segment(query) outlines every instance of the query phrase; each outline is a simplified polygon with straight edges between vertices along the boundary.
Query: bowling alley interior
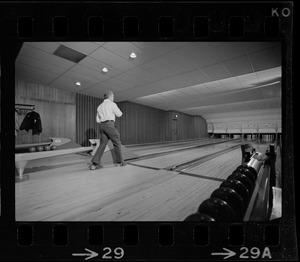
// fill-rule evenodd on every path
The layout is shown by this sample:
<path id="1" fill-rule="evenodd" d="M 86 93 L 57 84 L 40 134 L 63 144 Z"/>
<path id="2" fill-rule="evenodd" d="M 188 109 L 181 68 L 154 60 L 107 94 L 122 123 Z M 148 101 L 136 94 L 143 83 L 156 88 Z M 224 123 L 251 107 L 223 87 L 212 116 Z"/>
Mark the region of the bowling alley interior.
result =
<path id="1" fill-rule="evenodd" d="M 217 222 L 268 221 L 280 218 L 282 214 L 282 174 L 281 169 L 282 133 L 282 47 L 280 42 L 23 42 L 17 52 L 15 62 L 15 167 L 14 172 L 15 180 L 15 221 L 180 221 Z M 100 129 L 96 119 L 97 108 L 104 101 L 103 94 L 109 90 L 113 92 L 115 102 L 124 115 L 116 118 L 115 124 L 120 134 L 123 156 L 127 166 L 117 165 L 114 146 L 110 140 L 102 157 L 103 168 L 90 170 L 91 160 L 100 145 Z"/>

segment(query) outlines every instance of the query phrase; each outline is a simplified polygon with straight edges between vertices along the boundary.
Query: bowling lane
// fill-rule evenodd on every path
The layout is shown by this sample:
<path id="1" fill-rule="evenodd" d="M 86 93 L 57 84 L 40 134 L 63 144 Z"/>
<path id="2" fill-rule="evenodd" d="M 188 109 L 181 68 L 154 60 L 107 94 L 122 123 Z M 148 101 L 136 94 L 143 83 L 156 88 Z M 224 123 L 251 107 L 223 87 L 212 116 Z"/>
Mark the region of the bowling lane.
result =
<path id="1" fill-rule="evenodd" d="M 238 148 L 214 158 L 207 161 L 202 164 L 198 165 L 194 167 L 188 168 L 181 170 L 181 171 L 185 173 L 198 175 L 203 177 L 212 178 L 224 179 L 225 180 L 235 169 L 235 168 L 241 164 L 242 156 L 240 147 Z"/>
<path id="2" fill-rule="evenodd" d="M 238 148 L 211 159 L 199 165 L 188 168 L 181 170 L 183 173 L 197 175 L 203 177 L 219 179 L 225 179 L 241 164 L 242 156 L 241 151 L 241 147 Z M 252 145 L 257 149 L 255 150 L 260 152 L 265 153 L 265 152 L 269 145 L 268 143 L 262 143 L 252 142 Z"/>
<path id="3" fill-rule="evenodd" d="M 192 177 L 185 177 L 171 171 L 160 170 L 155 173 L 156 176 L 161 176 L 165 178 L 165 180 L 143 189 L 125 197 L 119 199 L 106 205 L 107 200 L 103 200 L 102 208 L 93 213 L 88 212 L 80 216 L 80 220 L 85 221 L 90 221 L 95 219 L 99 219 L 102 221 L 182 221 L 190 214 L 196 212 L 199 205 L 202 201 L 209 197 L 212 192 L 221 184 L 221 182 Z"/>
<path id="4" fill-rule="evenodd" d="M 148 159 L 133 161 L 129 161 L 131 164 L 147 167 L 160 169 L 165 168 L 198 158 L 203 157 L 235 146 L 239 146 L 241 142 L 239 139 L 234 141 L 229 141 L 224 143 L 209 145 L 203 147 L 197 148 L 193 148 L 189 150 L 182 151 L 165 155 L 162 155 Z"/>
<path id="5" fill-rule="evenodd" d="M 69 167 L 59 167 L 54 170 L 43 170 L 30 174 L 30 180 L 16 184 L 16 221 L 23 221 L 182 221 L 189 214 L 195 212 L 200 202 L 209 196 L 213 190 L 219 186 L 220 182 L 195 177 L 183 176 L 176 172 L 165 170 L 155 170 L 127 165 L 121 169 L 111 166 L 92 172 L 86 169 L 86 162 L 82 160 Z"/>
<path id="6" fill-rule="evenodd" d="M 167 152 L 170 152 L 176 150 L 187 148 L 191 148 L 195 147 L 212 143 L 216 143 L 224 141 L 226 141 L 229 139 L 216 139 L 204 138 L 198 140 L 177 142 L 167 143 L 163 143 L 152 145 L 147 145 L 125 146 L 127 147 L 135 153 L 139 155 L 140 156 L 145 156 L 151 154 Z"/>

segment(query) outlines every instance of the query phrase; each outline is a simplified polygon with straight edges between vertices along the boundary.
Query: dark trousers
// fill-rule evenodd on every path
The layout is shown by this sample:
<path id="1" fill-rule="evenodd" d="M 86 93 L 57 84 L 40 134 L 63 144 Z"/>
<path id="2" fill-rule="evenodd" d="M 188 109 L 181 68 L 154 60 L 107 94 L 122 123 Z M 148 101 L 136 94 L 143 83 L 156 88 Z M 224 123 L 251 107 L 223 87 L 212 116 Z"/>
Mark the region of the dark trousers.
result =
<path id="1" fill-rule="evenodd" d="M 101 159 L 103 155 L 105 149 L 110 138 L 111 142 L 112 141 L 115 151 L 116 158 L 116 162 L 119 163 L 123 162 L 123 158 L 121 146 L 120 135 L 118 131 L 115 126 L 115 122 L 111 121 L 103 123 L 100 123 L 100 144 L 94 156 L 91 161 L 94 163 L 101 165 Z"/>

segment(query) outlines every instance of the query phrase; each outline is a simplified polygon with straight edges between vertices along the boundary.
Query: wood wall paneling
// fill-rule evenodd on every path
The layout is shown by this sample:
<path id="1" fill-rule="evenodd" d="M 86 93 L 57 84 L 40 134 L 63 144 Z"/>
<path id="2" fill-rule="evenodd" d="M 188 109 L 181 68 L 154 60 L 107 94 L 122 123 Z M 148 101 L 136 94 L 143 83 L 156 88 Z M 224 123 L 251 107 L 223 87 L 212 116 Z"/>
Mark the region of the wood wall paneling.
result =
<path id="1" fill-rule="evenodd" d="M 26 131 L 25 130 L 19 131 L 16 137 L 16 144 L 33 143 L 49 141 L 49 137 L 65 137 L 75 141 L 76 137 L 76 126 L 75 124 L 76 116 L 75 93 L 38 84 L 16 79 L 15 86 L 15 103 L 24 104 L 35 104 L 35 111 L 40 114 L 43 129 L 40 135 L 32 135 L 32 130 Z M 17 119 L 20 126 L 25 116 L 26 115 L 18 115 Z"/>
<path id="2" fill-rule="evenodd" d="M 119 128 L 121 139 L 123 144 L 136 144 L 156 142 L 171 141 L 173 137 L 172 134 L 173 130 L 172 126 L 173 122 L 174 111 L 166 111 L 126 101 L 117 104 L 123 113 L 123 116 L 116 121 Z M 176 112 L 179 116 L 178 123 L 178 140 L 186 139 L 199 138 L 207 135 L 207 126 L 206 122 L 202 117 L 196 116 L 191 116 Z"/>
<path id="3" fill-rule="evenodd" d="M 86 146 L 90 145 L 88 139 L 95 138 L 99 138 L 99 126 L 96 122 L 96 111 L 103 99 L 80 94 L 64 90 L 54 88 L 20 80 L 16 80 L 15 91 L 16 89 L 15 102 L 22 104 L 35 104 L 35 111 L 39 113 L 41 117 L 43 130 L 40 135 L 32 135 L 32 131 L 27 132 L 24 130 L 19 132 L 16 138 L 16 144 L 31 143 L 49 141 L 49 137 L 64 137 L 69 138 L 82 146 Z M 127 101 L 117 103 L 123 114 L 122 118 L 117 118 L 116 123 L 121 136 L 121 140 L 123 144 L 136 144 L 157 142 L 170 141 L 173 139 L 172 132 L 172 124 L 174 111 L 166 111 L 134 103 Z M 178 140 L 198 138 L 207 136 L 207 123 L 201 116 L 192 116 L 177 112 L 178 116 Z M 19 126 L 22 122 L 25 116 L 18 116 Z"/>

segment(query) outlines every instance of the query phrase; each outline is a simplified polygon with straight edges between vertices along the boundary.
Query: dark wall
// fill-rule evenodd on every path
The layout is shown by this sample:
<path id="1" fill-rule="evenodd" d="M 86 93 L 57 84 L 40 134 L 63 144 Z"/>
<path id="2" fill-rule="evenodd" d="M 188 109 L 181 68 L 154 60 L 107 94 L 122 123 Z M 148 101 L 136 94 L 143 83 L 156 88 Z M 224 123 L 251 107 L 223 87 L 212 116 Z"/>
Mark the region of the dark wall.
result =
<path id="1" fill-rule="evenodd" d="M 102 101 L 102 99 L 85 95 L 80 94 L 76 94 L 76 143 L 77 143 L 83 146 L 91 146 L 89 139 L 97 139 L 99 136 L 99 126 L 96 121 L 96 114 L 97 108 Z"/>
<path id="2" fill-rule="evenodd" d="M 194 116 L 185 114 L 180 112 L 172 111 L 168 111 L 168 127 L 169 125 L 168 132 L 168 140 L 184 140 L 189 139 L 206 137 L 208 136 L 207 131 L 207 123 L 205 119 L 200 116 Z M 177 118 L 174 117 L 175 113 L 177 116 Z M 175 124 L 174 121 L 178 121 Z M 177 128 L 177 133 L 176 131 Z"/>
<path id="3" fill-rule="evenodd" d="M 199 116 L 193 116 L 172 111 L 166 111 L 142 105 L 126 101 L 117 104 L 123 113 L 123 116 L 116 121 L 121 135 L 122 143 L 125 144 L 134 144 L 158 142 L 189 139 L 207 137 L 207 124 L 205 119 Z M 177 136 L 174 136 L 174 122 L 173 124 L 174 113 L 178 114 L 177 123 Z"/>
<path id="4" fill-rule="evenodd" d="M 123 116 L 121 118 L 117 118 L 116 123 L 121 136 L 122 144 L 135 144 L 155 142 L 168 140 L 167 131 L 168 124 L 167 119 L 167 115 L 165 111 L 150 107 L 126 101 L 118 103 L 119 108 L 123 112 Z"/>

